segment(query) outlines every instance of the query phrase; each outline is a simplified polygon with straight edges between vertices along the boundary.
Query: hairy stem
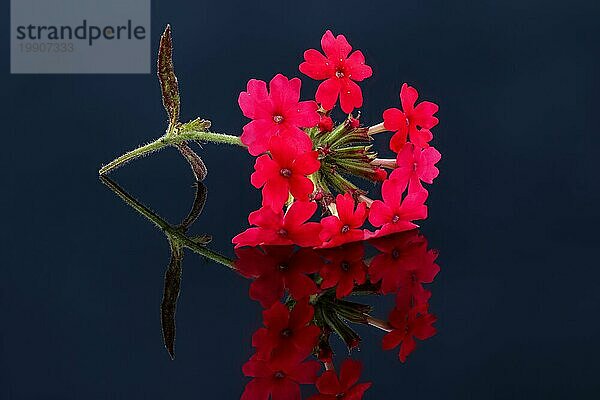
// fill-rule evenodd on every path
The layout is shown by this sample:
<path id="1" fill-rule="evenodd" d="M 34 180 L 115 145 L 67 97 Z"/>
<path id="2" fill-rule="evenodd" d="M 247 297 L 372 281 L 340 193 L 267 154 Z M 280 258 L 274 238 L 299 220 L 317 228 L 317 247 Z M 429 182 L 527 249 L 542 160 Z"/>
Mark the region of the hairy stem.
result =
<path id="1" fill-rule="evenodd" d="M 179 144 L 189 141 L 197 141 L 204 142 L 221 143 L 245 147 L 238 136 L 204 131 L 187 131 L 176 134 L 166 135 L 150 143 L 146 144 L 126 153 L 105 165 L 99 170 L 99 174 L 103 175 L 119 167 L 132 160 L 162 149 L 162 148 Z"/>

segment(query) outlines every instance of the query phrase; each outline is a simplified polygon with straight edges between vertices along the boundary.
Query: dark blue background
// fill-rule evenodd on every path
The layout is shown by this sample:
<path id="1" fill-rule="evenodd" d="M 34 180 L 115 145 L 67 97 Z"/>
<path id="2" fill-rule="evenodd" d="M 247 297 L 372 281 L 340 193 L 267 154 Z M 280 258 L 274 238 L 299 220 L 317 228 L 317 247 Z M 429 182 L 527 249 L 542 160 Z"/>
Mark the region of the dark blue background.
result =
<path id="1" fill-rule="evenodd" d="M 432 246 L 439 249 L 442 271 L 433 286 L 432 311 L 438 315 L 438 335 L 421 345 L 404 366 L 397 361 L 396 353 L 380 351 L 380 332 L 366 331 L 363 348 L 355 355 L 366 363 L 365 379 L 375 382 L 367 399 L 464 399 L 597 398 L 600 391 L 598 360 L 599 308 L 597 251 L 600 191 L 597 167 L 600 11 L 597 1 L 400 1 L 288 2 L 155 1 L 152 10 L 152 48 L 167 22 L 174 28 L 175 62 L 183 97 L 182 118 L 208 117 L 218 132 L 239 133 L 245 121 L 237 106 L 237 97 L 249 78 L 270 79 L 277 71 L 294 77 L 304 49 L 317 46 L 326 27 L 347 35 L 352 45 L 363 50 L 375 75 L 364 83 L 363 122 L 376 124 L 385 108 L 398 105 L 397 93 L 404 80 L 417 87 L 422 97 L 440 104 L 440 124 L 435 130 L 434 144 L 443 154 L 440 176 L 430 191 L 430 217 L 422 226 Z M 184 261 L 184 276 L 178 312 L 177 359 L 170 361 L 161 341 L 159 310 L 168 247 L 162 233 L 132 211 L 97 180 L 97 168 L 119 154 L 161 134 L 166 123 L 155 75 L 9 75 L 8 27 L 3 30 L 2 117 L 2 239 L 0 391 L 1 399 L 237 399 L 245 383 L 240 366 L 251 355 L 250 335 L 260 324 L 259 305 L 247 298 L 247 281 L 188 252 Z M 246 226 L 245 217 L 258 206 L 260 193 L 248 184 L 253 159 L 238 148 L 207 145 L 202 154 L 209 168 L 207 207 L 193 231 L 212 233 L 216 249 L 231 255 L 230 238 Z M 174 224 L 186 213 L 193 193 L 190 169 L 173 148 L 130 164 L 111 176 Z M 311 96 L 316 83 L 304 84 L 304 98 Z"/>

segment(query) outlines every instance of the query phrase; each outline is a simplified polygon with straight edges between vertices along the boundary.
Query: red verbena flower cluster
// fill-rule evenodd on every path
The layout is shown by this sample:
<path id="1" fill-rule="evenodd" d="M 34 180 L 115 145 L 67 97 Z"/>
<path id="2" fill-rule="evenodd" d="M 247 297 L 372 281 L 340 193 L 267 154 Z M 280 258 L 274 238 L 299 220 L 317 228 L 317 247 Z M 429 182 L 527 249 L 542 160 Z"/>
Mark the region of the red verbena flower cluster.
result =
<path id="1" fill-rule="evenodd" d="M 428 249 L 427 241 L 416 229 L 401 233 L 371 240 L 371 244 L 378 253 L 373 257 L 367 257 L 365 240 L 333 248 L 315 249 L 310 247 L 282 246 L 242 247 L 236 249 L 235 269 L 242 275 L 253 280 L 250 286 L 250 297 L 263 305 L 263 326 L 254 333 L 251 341 L 256 352 L 243 367 L 243 373 L 250 378 L 242 396 L 242 400 L 301 400 L 301 385 L 314 385 L 318 393 L 310 396 L 309 400 L 344 399 L 360 400 L 371 383 L 358 383 L 362 366 L 358 361 L 347 359 L 340 364 L 339 376 L 334 369 L 334 355 L 330 342 L 330 334 L 336 333 L 350 350 L 358 346 L 361 339 L 348 323 L 356 323 L 374 326 L 387 332 L 381 344 L 385 350 L 399 347 L 399 358 L 403 363 L 416 346 L 415 338 L 423 340 L 435 334 L 434 323 L 436 319 L 429 311 L 430 291 L 424 288 L 423 284 L 431 283 L 440 270 L 436 262 L 437 252 Z M 344 298 L 353 294 L 395 294 L 395 306 L 387 321 L 371 317 L 371 306 L 349 301 Z M 326 368 L 321 374 L 321 362 Z"/>
<path id="2" fill-rule="evenodd" d="M 241 139 L 252 155 L 257 157 L 251 179 L 252 186 L 262 190 L 262 208 L 250 214 L 248 220 L 252 226 L 232 239 L 236 246 L 278 245 L 293 244 L 312 247 L 330 247 L 417 228 L 414 221 L 427 219 L 427 193 L 422 183 L 432 184 L 439 172 L 435 165 L 441 158 L 440 153 L 428 144 L 432 139 L 431 129 L 439 123 L 435 115 L 439 106 L 427 101 L 417 103 L 418 93 L 413 87 L 404 84 L 400 91 L 401 108 L 391 108 L 384 111 L 383 122 L 367 128 L 360 125 L 359 117 L 352 113 L 363 104 L 362 90 L 357 84 L 373 75 L 361 51 L 354 50 L 343 35 L 335 36 L 328 30 L 321 39 L 322 52 L 314 49 L 307 50 L 299 67 L 301 73 L 320 82 L 314 100 L 300 101 L 301 82 L 299 78 L 290 79 L 279 73 L 268 83 L 253 78 L 239 97 L 239 105 L 244 115 L 252 120 L 244 126 Z M 373 134 L 392 130 L 389 146 L 397 155 L 394 159 L 379 159 L 372 146 Z M 352 176 L 381 184 L 381 199 L 373 199 L 352 180 Z M 336 126 L 331 113 L 339 100 L 340 109 L 348 116 Z M 321 205 L 321 212 L 317 214 L 317 205 Z"/>

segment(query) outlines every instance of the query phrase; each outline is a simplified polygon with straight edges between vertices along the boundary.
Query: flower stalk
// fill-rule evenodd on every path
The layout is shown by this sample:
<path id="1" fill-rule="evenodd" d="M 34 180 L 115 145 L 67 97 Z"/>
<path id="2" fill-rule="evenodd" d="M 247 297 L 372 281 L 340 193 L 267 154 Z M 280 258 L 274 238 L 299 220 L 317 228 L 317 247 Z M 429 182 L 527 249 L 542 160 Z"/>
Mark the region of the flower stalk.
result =
<path id="1" fill-rule="evenodd" d="M 371 165 L 381 167 L 383 168 L 394 169 L 397 167 L 396 159 L 387 159 L 377 158 L 372 161 L 371 160 Z"/>
<path id="2" fill-rule="evenodd" d="M 379 133 L 385 132 L 388 130 L 384 127 L 384 123 L 382 122 L 373 126 L 369 127 L 368 132 L 369 135 L 373 135 Z"/>
<path id="3" fill-rule="evenodd" d="M 235 145 L 245 147 L 238 136 L 212 132 L 208 130 L 211 124 L 208 120 L 197 118 L 186 123 L 179 122 L 181 104 L 178 81 L 175 74 L 172 56 L 173 49 L 171 29 L 168 24 L 161 37 L 158 54 L 157 69 L 157 75 L 161 87 L 162 101 L 168 117 L 168 126 L 165 134 L 161 137 L 124 154 L 100 168 L 99 175 L 104 175 L 132 160 L 160 150 L 168 146 L 180 147 L 190 141 L 219 143 Z M 193 156 L 197 164 L 202 164 L 199 168 L 204 170 L 203 175 L 207 174 L 201 158 L 184 149 L 183 155 Z M 196 174 L 198 168 L 194 168 Z"/>
<path id="4" fill-rule="evenodd" d="M 99 171 L 99 175 L 104 175 L 134 159 L 141 157 L 160 150 L 169 146 L 173 146 L 190 141 L 208 142 L 215 143 L 235 145 L 245 147 L 238 136 L 218 133 L 207 131 L 192 131 L 194 130 L 181 133 L 166 135 L 150 143 L 146 144 L 126 153 L 103 166 Z"/>

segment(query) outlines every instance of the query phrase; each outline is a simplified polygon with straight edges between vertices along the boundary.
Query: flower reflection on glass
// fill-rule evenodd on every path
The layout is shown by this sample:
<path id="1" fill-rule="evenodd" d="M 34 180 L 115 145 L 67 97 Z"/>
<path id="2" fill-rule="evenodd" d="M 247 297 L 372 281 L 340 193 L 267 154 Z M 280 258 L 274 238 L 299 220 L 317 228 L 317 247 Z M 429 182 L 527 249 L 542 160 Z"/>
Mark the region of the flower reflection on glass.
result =
<path id="1" fill-rule="evenodd" d="M 428 248 L 427 239 L 416 230 L 326 249 L 296 248 L 292 246 L 247 247 L 236 249 L 237 260 L 233 263 L 241 275 L 252 280 L 250 287 L 250 297 L 260 302 L 265 309 L 263 313 L 264 326 L 253 335 L 252 342 L 255 352 L 242 371 L 252 379 L 247 385 L 242 399 L 278 399 L 300 399 L 299 384 L 316 384 L 319 393 L 310 399 L 360 399 L 371 383 L 357 384 L 361 367 L 358 361 L 347 359 L 341 364 L 339 379 L 334 370 L 334 355 L 330 343 L 331 333 L 336 333 L 351 351 L 361 343 L 361 339 L 349 324 L 366 324 L 387 332 L 382 338 L 382 349 L 387 350 L 397 349 L 399 360 L 404 363 L 417 346 L 416 340 L 425 340 L 434 335 L 436 318 L 429 310 L 430 291 L 422 285 L 432 283 L 439 270 L 436 260 L 438 253 Z M 394 294 L 395 306 L 386 319 L 379 319 L 371 315 L 373 307 L 345 299 L 352 294 L 363 295 Z M 309 361 L 312 357 L 323 362 L 325 370 L 317 380 L 314 364 Z M 378 250 L 374 257 L 366 258 L 367 250 Z M 298 375 L 299 368 L 303 368 L 303 376 Z"/>

